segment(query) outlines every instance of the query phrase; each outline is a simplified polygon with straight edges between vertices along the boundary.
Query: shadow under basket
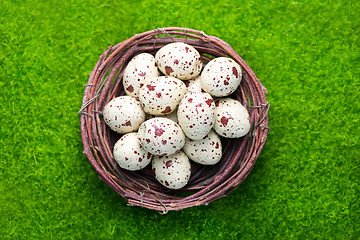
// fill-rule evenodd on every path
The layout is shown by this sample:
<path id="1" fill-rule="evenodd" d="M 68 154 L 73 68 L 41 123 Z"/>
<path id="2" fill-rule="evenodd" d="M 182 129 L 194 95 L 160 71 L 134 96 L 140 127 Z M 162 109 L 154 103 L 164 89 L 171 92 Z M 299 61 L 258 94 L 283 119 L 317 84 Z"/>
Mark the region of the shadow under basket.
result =
<path id="1" fill-rule="evenodd" d="M 89 81 L 85 86 L 85 91 L 81 108 L 79 112 L 81 116 L 81 131 L 84 153 L 99 175 L 100 179 L 128 201 L 129 206 L 139 206 L 165 213 L 171 210 L 179 210 L 195 206 L 206 205 L 215 200 L 224 197 L 242 183 L 252 169 L 266 141 L 268 130 L 268 116 L 269 104 L 266 99 L 266 89 L 260 82 L 252 70 L 238 54 L 226 42 L 216 37 L 207 35 L 203 32 L 186 28 L 171 27 L 153 30 L 138 34 L 104 51 L 89 77 Z M 205 64 L 214 58 L 223 56 L 232 58 L 242 67 L 243 75 L 240 86 L 230 97 L 238 100 L 249 110 L 251 126 L 250 132 L 245 137 L 234 139 L 228 139 L 222 138 L 223 150 L 223 156 L 218 164 L 211 166 L 205 166 L 192 162 L 192 168 L 191 177 L 188 183 L 184 188 L 177 190 L 171 190 L 164 187 L 156 180 L 151 171 L 151 164 L 142 170 L 132 172 L 120 168 L 115 161 L 112 152 L 114 144 L 122 136 L 109 129 L 102 118 L 103 107 L 113 98 L 125 94 L 123 89 L 122 78 L 125 67 L 132 57 L 140 53 L 145 52 L 155 55 L 156 51 L 165 45 L 174 42 L 184 42 L 193 46 L 198 50 Z"/>

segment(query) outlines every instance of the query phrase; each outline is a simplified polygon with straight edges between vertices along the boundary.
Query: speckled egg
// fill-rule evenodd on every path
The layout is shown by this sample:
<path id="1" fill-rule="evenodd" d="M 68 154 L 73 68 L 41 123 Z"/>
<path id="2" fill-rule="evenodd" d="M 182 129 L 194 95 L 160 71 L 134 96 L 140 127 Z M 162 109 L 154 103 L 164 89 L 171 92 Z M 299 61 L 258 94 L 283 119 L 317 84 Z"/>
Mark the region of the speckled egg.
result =
<path id="1" fill-rule="evenodd" d="M 111 101 L 107 103 L 103 110 L 103 118 L 105 122 L 110 128 L 112 130 L 116 132 L 121 134 L 131 132 L 136 130 L 139 128 L 140 124 L 144 122 L 145 118 L 145 113 L 142 109 L 139 101 L 133 97 L 129 96 L 121 96 L 111 100 Z"/>
<path id="2" fill-rule="evenodd" d="M 212 60 L 205 66 L 201 75 L 201 84 L 204 91 L 209 93 L 213 96 L 220 97 L 227 96 L 234 92 L 238 87 L 241 81 L 242 77 L 242 71 L 240 65 L 232 59 L 225 57 L 220 57 Z"/>
<path id="3" fill-rule="evenodd" d="M 140 89 L 139 94 L 139 98 L 141 105 L 146 113 L 154 115 L 166 115 L 174 111 L 185 94 L 186 92 L 186 87 L 184 83 L 180 80 L 172 77 L 165 76 L 161 76 L 150 80 L 143 86 Z"/>
<path id="4" fill-rule="evenodd" d="M 185 136 L 179 125 L 173 121 L 169 119 L 161 117 L 157 117 L 148 120 L 143 123 L 139 128 L 138 132 L 138 136 L 140 141 L 140 145 L 147 151 L 154 155 L 159 155 L 163 156 L 170 155 L 174 153 L 178 150 L 182 148 L 185 143 Z"/>
<path id="5" fill-rule="evenodd" d="M 190 178 L 191 174 L 191 164 L 188 158 L 185 153 L 180 150 L 175 153 L 171 155 L 167 156 L 154 156 L 152 163 L 152 170 L 155 177 L 162 185 L 170 189 L 179 189 L 185 186 L 188 182 Z"/>
<path id="6" fill-rule="evenodd" d="M 238 101 L 234 99 L 230 98 L 223 98 L 215 101 L 216 108 L 215 110 L 216 120 L 214 126 L 215 131 L 221 136 L 228 138 L 238 138 L 244 136 L 249 132 L 250 128 L 250 117 L 248 112 L 246 108 Z"/>
<path id="7" fill-rule="evenodd" d="M 152 156 L 151 154 L 140 147 L 140 143 L 136 132 L 132 132 L 124 135 L 115 143 L 113 151 L 114 158 L 121 168 L 133 171 L 139 170 L 144 168 L 151 162 Z"/>
<path id="8" fill-rule="evenodd" d="M 184 80 L 185 85 L 186 85 L 188 93 L 189 92 L 202 92 L 201 81 L 201 77 L 200 75 L 194 79 L 186 80 Z"/>
<path id="9" fill-rule="evenodd" d="M 125 91 L 127 95 L 132 96 L 138 99 L 138 94 L 140 89 L 149 79 L 154 78 L 159 76 L 160 74 L 156 65 L 154 56 L 148 53 L 141 53 L 132 58 L 130 62 L 127 65 L 124 71 L 123 80 L 123 86 Z"/>
<path id="10" fill-rule="evenodd" d="M 215 118 L 215 105 L 213 100 L 210 94 L 206 93 L 188 92 L 181 101 L 177 111 L 179 124 L 187 137 L 191 139 L 196 140 L 200 139 L 206 136 L 212 128 L 214 124 Z"/>
<path id="11" fill-rule="evenodd" d="M 222 146 L 220 138 L 217 133 L 213 130 L 211 130 L 208 135 L 203 138 L 199 140 L 194 140 L 187 138 L 184 146 L 183 150 L 188 157 L 195 162 L 204 165 L 213 165 L 219 162 L 222 156 Z"/>
<path id="12" fill-rule="evenodd" d="M 165 75 L 177 78 L 183 80 L 193 79 L 200 74 L 202 67 L 202 62 L 201 57 L 198 51 L 192 46 L 182 42 L 174 42 L 166 45 L 160 49 L 158 51 L 155 56 L 155 60 L 160 71 L 164 73 Z"/>

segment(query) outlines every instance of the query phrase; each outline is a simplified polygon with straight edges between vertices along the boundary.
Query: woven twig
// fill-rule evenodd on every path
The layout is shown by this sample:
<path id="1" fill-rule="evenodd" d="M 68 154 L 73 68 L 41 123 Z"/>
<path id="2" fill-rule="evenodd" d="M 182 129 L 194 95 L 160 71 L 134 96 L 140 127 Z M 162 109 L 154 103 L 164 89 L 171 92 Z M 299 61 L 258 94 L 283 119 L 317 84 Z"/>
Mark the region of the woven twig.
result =
<path id="1" fill-rule="evenodd" d="M 81 116 L 81 130 L 84 153 L 99 175 L 100 179 L 106 183 L 119 194 L 128 201 L 128 206 L 138 206 L 156 210 L 164 214 L 172 210 L 179 210 L 193 206 L 206 205 L 215 200 L 225 196 L 235 189 L 249 174 L 266 141 L 268 129 L 268 118 L 269 104 L 266 99 L 266 89 L 260 82 L 252 70 L 240 56 L 224 41 L 216 37 L 207 35 L 203 32 L 186 28 L 170 27 L 153 30 L 138 34 L 114 46 L 109 47 L 100 57 L 89 77 L 89 81 L 85 86 L 85 91 L 82 106 L 79 112 Z M 112 150 L 115 143 L 121 136 L 111 131 L 102 119 L 101 113 L 103 108 L 111 99 L 124 94 L 122 83 L 122 77 L 124 69 L 129 60 L 137 54 L 143 52 L 154 54 L 163 46 L 169 43 L 180 41 L 185 42 L 195 47 L 200 53 L 205 64 L 215 57 L 226 56 L 232 58 L 241 65 L 243 72 L 243 79 L 238 90 L 230 96 L 237 99 L 249 110 L 252 127 L 247 135 L 238 139 L 222 139 L 223 147 L 223 156 L 220 162 L 213 166 L 205 166 L 192 162 L 192 173 L 189 183 L 183 188 L 179 190 L 170 190 L 159 184 L 152 174 L 150 165 L 141 171 L 132 172 L 119 168 L 113 157 Z"/>

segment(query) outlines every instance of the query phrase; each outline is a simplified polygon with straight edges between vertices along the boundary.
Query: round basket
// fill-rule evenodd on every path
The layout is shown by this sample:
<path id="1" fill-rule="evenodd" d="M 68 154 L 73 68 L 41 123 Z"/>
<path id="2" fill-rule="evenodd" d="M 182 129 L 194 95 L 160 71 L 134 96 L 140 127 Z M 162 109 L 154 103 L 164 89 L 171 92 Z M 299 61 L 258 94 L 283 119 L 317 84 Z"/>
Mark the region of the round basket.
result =
<path id="1" fill-rule="evenodd" d="M 167 28 L 157 29 L 138 34 L 104 51 L 89 77 L 89 81 L 85 86 L 85 91 L 81 108 L 79 112 L 81 116 L 81 131 L 84 153 L 99 175 L 100 179 L 128 201 L 129 206 L 139 206 L 165 213 L 171 210 L 179 210 L 195 206 L 206 205 L 215 200 L 225 196 L 243 182 L 252 169 L 266 141 L 268 130 L 268 116 L 269 104 L 266 99 L 266 89 L 260 82 L 252 70 L 238 54 L 226 42 L 216 37 L 207 35 L 203 32 L 186 28 L 171 27 Z M 160 185 L 152 174 L 151 165 L 140 171 L 128 171 L 120 168 L 114 160 L 112 150 L 115 143 L 121 136 L 108 128 L 102 118 L 102 109 L 111 99 L 124 94 L 122 78 L 125 67 L 132 57 L 140 53 L 145 52 L 155 55 L 156 51 L 166 44 L 180 41 L 191 45 L 199 51 L 205 64 L 215 57 L 225 56 L 232 58 L 241 65 L 243 72 L 243 78 L 237 91 L 230 96 L 240 101 L 248 110 L 250 114 L 251 130 L 246 136 L 236 139 L 222 139 L 223 149 L 223 156 L 218 164 L 211 166 L 205 166 L 192 162 L 192 173 L 188 184 L 180 190 L 171 190 Z"/>

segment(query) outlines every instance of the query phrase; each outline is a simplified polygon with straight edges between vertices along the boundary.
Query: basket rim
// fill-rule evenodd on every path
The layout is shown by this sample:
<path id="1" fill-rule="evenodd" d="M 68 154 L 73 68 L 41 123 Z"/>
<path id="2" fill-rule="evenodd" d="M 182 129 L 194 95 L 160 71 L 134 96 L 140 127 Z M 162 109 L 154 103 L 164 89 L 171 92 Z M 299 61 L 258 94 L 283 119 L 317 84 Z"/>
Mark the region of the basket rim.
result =
<path id="1" fill-rule="evenodd" d="M 133 35 L 134 36 L 106 49 L 100 57 L 89 77 L 88 83 L 86 84 L 81 108 L 79 112 L 81 125 L 81 136 L 84 148 L 84 154 L 88 159 L 98 174 L 100 179 L 108 185 L 124 198 L 128 201 L 128 205 L 133 206 L 139 206 L 159 211 L 161 213 L 166 213 L 171 210 L 179 210 L 193 206 L 206 205 L 215 200 L 225 196 L 241 184 L 251 171 L 266 141 L 269 128 L 268 123 L 269 119 L 268 115 L 270 104 L 266 99 L 267 90 L 259 80 L 253 71 L 247 64 L 228 43 L 217 37 L 208 35 L 201 31 L 187 28 L 175 27 L 169 27 L 165 28 L 159 28 Z M 107 152 L 111 151 L 108 146 L 101 149 L 93 144 L 94 142 L 101 141 L 103 137 L 93 133 L 106 131 L 97 127 L 97 122 L 101 113 L 96 105 L 105 103 L 109 88 L 113 87 L 113 92 L 107 99 L 108 100 L 114 97 L 115 89 L 121 87 L 120 80 L 117 85 L 112 86 L 108 79 L 101 82 L 101 86 L 96 87 L 95 84 L 99 84 L 97 80 L 105 77 L 104 73 L 110 72 L 106 78 L 112 79 L 122 77 L 112 70 L 124 65 L 129 58 L 138 51 L 147 51 L 170 41 L 186 41 L 187 43 L 202 44 L 211 49 L 208 51 L 214 54 L 222 51 L 239 63 L 244 71 L 246 80 L 247 87 L 254 90 L 257 94 L 253 92 L 249 93 L 254 104 L 249 103 L 248 108 L 252 110 L 251 115 L 251 119 L 254 124 L 252 131 L 241 140 L 247 142 L 253 138 L 250 148 L 252 151 L 247 163 L 242 165 L 237 171 L 233 172 L 231 177 L 227 176 L 226 170 L 215 181 L 219 184 L 215 187 L 211 184 L 186 197 L 178 199 L 164 199 L 162 194 L 157 195 L 150 191 L 150 194 L 145 191 L 136 192 L 134 189 L 123 187 L 117 183 L 116 176 L 107 170 L 113 167 L 107 161 L 105 164 L 98 160 L 105 157 Z M 238 160 L 244 151 L 238 151 L 232 159 L 233 162 Z M 146 182 L 142 184 L 137 183 L 150 190 L 150 186 Z M 239 87 L 240 95 L 246 96 L 246 92 Z M 147 44 L 155 41 L 154 46 L 145 45 Z M 140 50 L 139 44 L 145 44 Z M 109 66 L 113 66 L 111 71 Z"/>

